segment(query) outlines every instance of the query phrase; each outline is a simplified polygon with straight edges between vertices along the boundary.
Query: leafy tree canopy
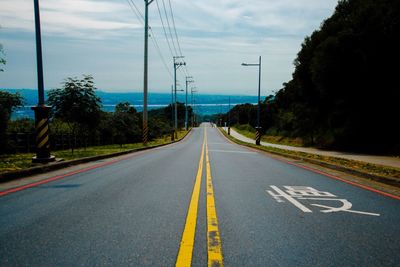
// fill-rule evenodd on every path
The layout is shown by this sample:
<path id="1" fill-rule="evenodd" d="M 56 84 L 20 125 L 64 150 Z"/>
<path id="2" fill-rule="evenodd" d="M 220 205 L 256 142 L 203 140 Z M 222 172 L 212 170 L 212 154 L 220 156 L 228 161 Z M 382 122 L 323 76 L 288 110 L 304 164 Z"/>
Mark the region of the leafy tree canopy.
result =
<path id="1" fill-rule="evenodd" d="M 87 129 L 92 129 L 96 127 L 100 120 L 101 108 L 101 101 L 95 92 L 96 88 L 95 88 L 92 75 L 84 75 L 82 79 L 74 78 L 67 78 L 62 84 L 62 88 L 50 90 L 48 93 L 48 103 L 52 108 L 54 117 L 62 120 L 71 124 L 76 124 Z"/>
<path id="2" fill-rule="evenodd" d="M 400 0 L 340 0 L 333 15 L 324 21 L 320 28 L 305 39 L 294 63 L 295 69 L 291 80 L 284 84 L 282 89 L 277 92 L 273 98 L 269 97 L 265 102 L 264 112 L 268 113 L 262 121 L 264 129 L 291 136 L 302 137 L 309 143 L 327 147 L 373 151 L 400 151 L 398 119 L 400 115 L 400 92 L 397 66 L 400 59 Z M 254 125 L 254 108 L 242 106 L 232 111 L 238 113 L 235 119 L 242 123 Z"/>
<path id="3" fill-rule="evenodd" d="M 12 94 L 7 92 L 1 91 L 0 92 L 0 153 L 2 153 L 7 150 L 7 142 L 6 133 L 11 114 L 14 108 L 21 106 L 22 106 L 23 102 L 23 98 L 18 94 Z"/>

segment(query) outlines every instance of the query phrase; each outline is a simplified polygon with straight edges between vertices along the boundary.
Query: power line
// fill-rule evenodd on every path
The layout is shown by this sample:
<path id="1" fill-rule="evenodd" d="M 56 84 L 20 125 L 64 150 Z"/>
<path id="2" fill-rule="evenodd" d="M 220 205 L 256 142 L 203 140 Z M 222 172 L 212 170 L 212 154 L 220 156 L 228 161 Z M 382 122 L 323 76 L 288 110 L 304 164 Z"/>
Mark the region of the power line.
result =
<path id="1" fill-rule="evenodd" d="M 161 50 L 156 39 L 155 38 L 154 32 L 153 32 L 151 28 L 150 29 L 150 30 L 152 34 L 151 36 L 154 38 L 150 38 L 153 40 L 153 44 L 154 44 L 158 52 L 158 54 L 159 54 L 164 65 L 164 66 L 168 72 L 171 78 L 173 78 L 173 76 L 169 68 L 168 67 L 164 58 L 162 55 Z"/>
<path id="2" fill-rule="evenodd" d="M 178 53 L 174 42 L 172 33 L 169 21 L 166 7 L 165 2 L 166 1 L 162 0 L 163 6 L 164 11 L 168 27 L 168 28 L 171 38 L 172 43 L 174 48 L 175 56 L 179 56 L 179 54 Z"/>
<path id="3" fill-rule="evenodd" d="M 166 1 L 162 0 L 163 4 L 164 13 L 165 15 L 172 44 L 175 52 L 175 55 L 178 55 L 178 51 L 177 51 L 169 20 L 168 18 L 168 14 L 165 2 Z M 156 0 L 156 2 L 163 29 L 172 58 L 174 55 L 169 41 L 168 34 L 166 33 L 164 21 L 161 14 L 160 8 L 158 2 L 158 0 Z M 176 29 L 175 24 L 174 16 L 172 10 L 172 6 L 170 0 L 168 0 L 173 26 L 176 39 L 176 42 L 181 56 L 182 56 L 182 52 L 179 41 Z M 183 66 L 185 67 L 179 70 L 186 76 L 190 76 L 188 70 L 187 66 Z M 134 4 L 133 0 L 130 0 L 139 14 L 143 20 L 143 16 L 137 6 L 137 5 Z M 152 34 L 154 35 L 154 32 L 150 29 Z M 157 46 L 159 47 L 158 43 Z"/>
<path id="4" fill-rule="evenodd" d="M 172 1 L 168 0 L 170 10 L 172 21 L 174 31 L 178 48 L 181 56 L 182 55 L 183 55 L 179 41 L 179 40 L 176 28 L 175 21 L 175 20 L 172 7 L 171 2 Z M 185 71 L 185 75 L 188 76 L 189 76 L 189 74 L 186 66 L 184 67 Z"/>
<path id="5" fill-rule="evenodd" d="M 172 51 L 168 36 L 166 31 L 164 23 L 160 9 L 158 2 L 158 0 L 156 0 L 156 3 L 158 11 L 162 25 L 164 34 L 170 51 L 171 55 L 172 57 L 173 55 L 173 51 Z"/>
<path id="6" fill-rule="evenodd" d="M 163 64 L 167 71 L 170 77 L 173 78 L 173 76 L 164 57 L 163 56 L 155 34 L 151 27 L 149 26 L 153 43 L 154 46 L 161 59 Z M 133 0 L 127 0 L 128 4 L 140 23 L 144 26 L 144 17 L 142 13 L 138 7 Z M 176 55 L 178 55 L 178 51 L 177 51 L 168 16 L 166 5 L 164 0 L 162 0 L 164 12 L 166 19 L 171 40 L 174 50 Z M 158 5 L 158 0 L 156 0 L 158 11 L 162 25 L 165 37 L 172 57 L 174 56 L 167 33 L 165 27 L 164 20 L 163 20 L 159 4 Z M 174 15 L 173 16 L 172 6 L 170 0 L 168 0 L 172 21 L 173 26 L 177 45 L 181 56 L 182 52 L 180 45 L 176 29 Z M 190 76 L 186 64 L 181 70 L 185 76 Z"/>
<path id="7" fill-rule="evenodd" d="M 138 19 L 142 24 L 143 26 L 144 21 L 144 17 L 141 12 L 137 6 L 133 1 L 134 0 L 127 0 L 128 3 L 132 10 L 135 14 Z"/>
<path id="8" fill-rule="evenodd" d="M 175 31 L 176 40 L 180 54 L 181 56 L 182 54 L 181 48 L 180 46 L 178 37 L 175 24 L 175 21 L 172 8 L 170 0 L 168 0 L 169 5 L 170 9 L 171 16 L 173 25 L 174 33 Z"/>
<path id="9" fill-rule="evenodd" d="M 173 78 L 173 76 L 163 56 L 160 48 L 155 35 L 151 27 L 149 25 L 149 27 L 151 34 L 151 39 L 153 42 L 153 44 L 157 51 L 161 59 L 163 64 L 167 71 L 170 77 Z M 128 3 L 131 8 L 131 9 L 135 14 L 137 18 L 142 25 L 144 25 L 144 17 L 140 10 L 137 6 L 133 1 L 134 0 L 127 0 Z"/>

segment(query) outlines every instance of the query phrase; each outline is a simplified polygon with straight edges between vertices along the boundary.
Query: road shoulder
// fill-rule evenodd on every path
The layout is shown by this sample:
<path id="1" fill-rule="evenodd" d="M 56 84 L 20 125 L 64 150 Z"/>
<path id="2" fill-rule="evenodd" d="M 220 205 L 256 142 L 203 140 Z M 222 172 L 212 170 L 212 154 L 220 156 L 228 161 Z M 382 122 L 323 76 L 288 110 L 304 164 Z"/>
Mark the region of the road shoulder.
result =
<path id="1" fill-rule="evenodd" d="M 173 145 L 187 140 L 192 132 L 191 129 L 183 137 L 178 140 L 163 144 L 134 150 L 115 153 L 98 156 L 84 158 L 45 165 L 8 173 L 4 173 L 0 174 L 0 196 L 5 192 L 13 189 L 31 185 L 54 178 L 60 178 L 69 176 L 76 173 L 83 172 L 88 170 L 115 163 L 132 157 L 141 155 L 143 153 L 160 148 Z"/>

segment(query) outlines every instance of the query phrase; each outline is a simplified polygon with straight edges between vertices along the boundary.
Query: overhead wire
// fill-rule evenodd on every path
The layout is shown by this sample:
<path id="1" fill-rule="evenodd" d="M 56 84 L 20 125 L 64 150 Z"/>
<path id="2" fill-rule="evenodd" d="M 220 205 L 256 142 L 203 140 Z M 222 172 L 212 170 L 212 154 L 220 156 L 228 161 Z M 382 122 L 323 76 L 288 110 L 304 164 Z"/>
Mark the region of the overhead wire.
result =
<path id="1" fill-rule="evenodd" d="M 134 0 L 126 0 L 138 19 L 142 24 L 143 26 L 144 24 L 144 20 L 145 20 L 143 15 L 142 14 L 140 10 L 137 6 L 133 1 Z"/>
<path id="2" fill-rule="evenodd" d="M 173 14 L 167 10 L 167 5 L 164 0 L 160 0 L 162 1 L 162 6 L 164 13 L 165 19 L 167 23 L 169 35 L 170 35 L 170 42 L 171 42 L 174 49 L 175 55 L 171 50 L 172 56 L 183 56 L 183 55 L 179 42 L 177 32 L 175 28 L 175 21 L 173 20 Z M 180 72 L 185 76 L 189 76 L 187 69 L 187 65 L 184 65 L 183 68 L 179 68 Z M 172 32 L 171 27 L 169 16 L 171 16 L 171 20 L 174 29 L 175 39 Z M 168 41 L 169 38 L 167 36 L 165 28 L 165 24 L 163 24 L 163 20 L 162 19 L 162 24 L 164 32 Z M 172 7 L 170 1 L 169 0 L 168 4 L 171 11 Z M 158 9 L 160 7 L 158 4 L 158 0 L 156 0 Z M 159 12 L 160 18 L 162 18 L 160 9 Z M 168 15 L 168 13 L 172 14 L 172 15 Z M 175 44 L 176 41 L 176 46 Z M 178 51 L 177 49 L 178 46 Z"/>
<path id="3" fill-rule="evenodd" d="M 181 55 L 183 54 L 181 48 L 179 41 L 179 40 L 176 28 L 175 20 L 172 7 L 171 2 L 172 1 L 168 0 L 169 8 L 170 8 L 170 12 L 172 20 L 173 27 L 175 35 L 178 48 Z M 186 76 L 189 76 L 187 67 L 185 64 L 185 72 Z"/>
<path id="4" fill-rule="evenodd" d="M 174 16 L 173 13 L 171 2 L 172 1 L 168 0 L 170 11 L 171 16 L 172 20 L 173 27 L 176 39 L 177 45 L 181 56 L 182 54 L 183 56 L 182 52 L 179 42 L 179 41 L 176 29 Z"/>
<path id="5" fill-rule="evenodd" d="M 158 0 L 154 1 L 156 2 L 157 7 L 160 18 L 162 25 L 163 31 L 166 39 L 167 45 L 168 43 L 169 50 L 171 54 L 172 57 L 173 55 L 173 53 L 170 43 L 165 27 L 163 18 L 161 12 L 159 5 Z"/>
<path id="6" fill-rule="evenodd" d="M 176 28 L 175 21 L 170 0 L 168 0 L 173 26 L 177 44 L 180 54 L 178 54 L 175 44 L 170 25 L 167 12 L 166 7 L 164 0 L 162 0 L 165 15 L 171 39 L 171 42 L 175 52 L 175 55 L 179 55 L 182 56 L 182 52 Z M 149 25 L 149 29 L 151 33 L 151 39 L 167 71 L 170 77 L 173 79 L 173 76 L 163 56 L 155 35 L 151 27 Z M 128 4 L 140 23 L 144 26 L 144 21 L 145 19 L 142 13 L 135 3 L 131 0 L 127 0 Z M 168 37 L 165 27 L 163 19 L 161 13 L 160 7 L 157 0 L 156 1 L 158 11 L 162 25 L 164 34 L 165 35 L 167 44 L 172 57 L 174 56 Z M 180 68 L 180 70 L 185 72 L 183 74 L 187 77 L 192 76 L 189 73 L 186 63 L 183 68 Z M 199 108 L 195 104 L 196 110 Z M 194 96 L 194 103 L 196 101 Z"/>
<path id="7" fill-rule="evenodd" d="M 175 19 L 173 13 L 171 2 L 172 1 L 168 0 L 168 3 L 170 11 L 172 23 L 177 45 L 175 43 L 170 24 L 168 16 L 167 8 L 166 7 L 165 0 L 162 0 L 163 7 L 166 20 L 171 40 L 169 40 L 167 32 L 165 28 L 164 20 L 163 20 L 158 0 L 154 0 L 156 1 L 158 11 L 163 29 L 164 35 L 165 35 L 167 44 L 172 57 L 174 56 L 170 42 L 171 42 L 175 52 L 175 55 L 179 55 L 182 56 L 182 52 L 176 28 Z M 164 66 L 169 74 L 170 77 L 173 78 L 173 76 L 162 54 L 161 50 L 154 32 L 149 25 L 149 30 L 150 30 L 153 43 L 162 61 Z M 144 17 L 142 13 L 138 7 L 133 0 L 127 0 L 128 3 L 131 9 L 134 13 L 140 23 L 144 26 Z M 190 76 L 188 70 L 187 65 L 184 65 L 184 68 L 180 68 L 180 69 L 186 77 Z M 177 53 L 179 49 L 179 54 Z M 178 47 L 178 50 L 175 48 Z"/>
<path id="8" fill-rule="evenodd" d="M 166 1 L 162 0 L 163 8 L 166 19 L 166 20 L 168 27 L 169 35 L 170 33 L 171 40 L 174 50 L 175 53 L 174 56 L 181 56 L 183 55 L 179 55 L 176 48 L 170 25 L 166 7 L 165 2 Z"/>
<path id="9" fill-rule="evenodd" d="M 160 47 L 158 43 L 155 35 L 151 27 L 149 25 L 149 29 L 151 33 L 151 38 L 150 38 L 153 42 L 153 44 L 155 47 L 163 63 L 163 64 L 167 71 L 170 77 L 173 78 L 173 76 L 162 54 Z M 131 9 L 135 14 L 140 23 L 144 26 L 144 17 L 140 10 L 137 6 L 133 1 L 134 0 L 127 0 L 128 3 Z"/>

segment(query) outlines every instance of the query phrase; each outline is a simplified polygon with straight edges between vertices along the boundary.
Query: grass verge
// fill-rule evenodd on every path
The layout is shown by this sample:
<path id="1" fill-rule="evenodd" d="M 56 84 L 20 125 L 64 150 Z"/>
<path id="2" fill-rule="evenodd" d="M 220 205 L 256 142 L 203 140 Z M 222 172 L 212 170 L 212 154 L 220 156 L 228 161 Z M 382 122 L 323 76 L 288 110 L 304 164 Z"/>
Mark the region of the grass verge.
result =
<path id="1" fill-rule="evenodd" d="M 295 159 L 298 159 L 321 165 L 329 168 L 329 164 L 330 165 L 338 166 L 337 170 L 346 170 L 353 171 L 353 174 L 365 174 L 368 178 L 372 178 L 376 176 L 376 178 L 381 177 L 380 181 L 386 183 L 393 185 L 400 186 L 400 169 L 392 167 L 384 166 L 352 160 L 333 157 L 317 155 L 315 154 L 286 150 L 272 147 L 263 146 L 259 146 L 241 141 L 227 134 L 224 130 L 220 129 L 221 133 L 230 140 L 238 144 L 243 145 L 278 155 Z"/>
<path id="2" fill-rule="evenodd" d="M 61 158 L 65 160 L 71 160 L 103 155 L 105 155 L 132 150 L 139 149 L 146 147 L 152 147 L 165 144 L 172 143 L 170 139 L 170 135 L 149 141 L 145 147 L 142 143 L 127 144 L 121 145 L 114 145 L 98 146 L 76 149 L 72 155 L 71 150 L 64 150 L 54 151 L 51 153 L 57 157 L 55 158 Z M 0 158 L 0 173 L 20 170 L 25 169 L 32 167 L 38 166 L 38 164 L 32 164 L 32 157 L 36 154 L 32 153 L 17 153 L 19 154 L 1 155 Z M 187 131 L 178 131 L 178 140 L 182 139 L 187 133 Z"/>
<path id="3" fill-rule="evenodd" d="M 298 147 L 303 147 L 304 145 L 303 140 L 300 138 L 293 138 L 281 136 L 264 135 L 261 137 L 261 141 L 276 144 L 293 146 Z M 242 135 L 252 139 L 255 139 L 255 133 L 256 135 L 255 129 L 251 128 L 251 126 L 247 125 L 239 125 L 232 127 L 234 130 Z"/>

